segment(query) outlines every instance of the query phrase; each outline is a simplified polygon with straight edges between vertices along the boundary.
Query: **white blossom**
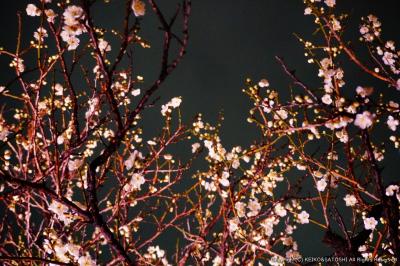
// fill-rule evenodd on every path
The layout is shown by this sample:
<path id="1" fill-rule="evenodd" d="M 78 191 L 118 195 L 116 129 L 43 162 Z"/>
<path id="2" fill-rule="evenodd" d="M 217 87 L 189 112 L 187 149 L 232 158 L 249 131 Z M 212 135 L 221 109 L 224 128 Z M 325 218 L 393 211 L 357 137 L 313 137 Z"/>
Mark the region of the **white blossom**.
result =
<path id="1" fill-rule="evenodd" d="M 368 128 L 372 126 L 373 122 L 374 119 L 372 114 L 368 111 L 365 111 L 361 114 L 357 114 L 354 123 L 357 126 L 362 129 L 364 129 Z"/>
<path id="2" fill-rule="evenodd" d="M 336 0 L 326 0 L 324 1 L 326 5 L 330 7 L 334 7 L 336 3 Z"/>
<path id="3" fill-rule="evenodd" d="M 131 94 L 136 97 L 136 96 L 140 95 L 141 91 L 140 89 L 136 89 L 131 91 L 133 92 Z"/>
<path id="4" fill-rule="evenodd" d="M 399 186 L 397 185 L 389 185 L 386 189 L 386 196 L 392 196 L 396 193 L 399 193 Z"/>
<path id="5" fill-rule="evenodd" d="M 235 209 L 237 213 L 237 216 L 240 217 L 244 217 L 245 215 L 245 207 L 246 207 L 244 203 L 242 202 L 236 202 L 235 205 Z"/>
<path id="6" fill-rule="evenodd" d="M 303 211 L 297 215 L 297 219 L 299 223 L 304 224 L 310 223 L 309 222 L 309 214 L 305 211 Z"/>
<path id="7" fill-rule="evenodd" d="M 142 185 L 145 183 L 145 179 L 143 175 L 136 173 L 135 172 L 132 176 L 130 183 L 131 187 L 135 190 L 140 190 Z"/>
<path id="8" fill-rule="evenodd" d="M 66 225 L 70 224 L 73 220 L 71 215 L 68 213 L 68 209 L 65 205 L 53 200 L 49 206 L 49 208 L 48 209 L 56 215 L 56 217 Z"/>
<path id="9" fill-rule="evenodd" d="M 111 47 L 109 43 L 105 40 L 103 39 L 99 39 L 98 46 L 99 49 L 101 53 L 102 53 L 106 52 L 111 51 Z"/>
<path id="10" fill-rule="evenodd" d="M 317 183 L 317 190 L 321 192 L 323 192 L 325 189 L 327 185 L 327 183 L 325 179 L 323 179 L 325 178 L 321 179 L 318 181 L 317 181 L 316 185 Z"/>
<path id="11" fill-rule="evenodd" d="M 268 87 L 270 85 L 268 80 L 266 79 L 261 79 L 258 84 L 259 87 L 262 88 Z"/>
<path id="12" fill-rule="evenodd" d="M 342 199 L 344 199 L 346 206 L 351 207 L 356 205 L 358 201 L 357 200 L 355 196 L 350 194 L 348 194 Z"/>
<path id="13" fill-rule="evenodd" d="M 280 203 L 279 203 L 274 207 L 274 211 L 278 216 L 283 217 L 285 217 L 287 214 L 287 212 L 284 206 Z"/>
<path id="14" fill-rule="evenodd" d="M 321 99 L 324 104 L 329 105 L 332 103 L 332 99 L 330 94 L 325 94 Z"/>
<path id="15" fill-rule="evenodd" d="M 145 7 L 145 3 L 143 1 L 139 0 L 133 0 L 131 7 L 136 17 L 144 16 L 146 11 Z"/>
<path id="16" fill-rule="evenodd" d="M 257 215 L 261 209 L 261 205 L 259 203 L 257 199 L 253 200 L 250 200 L 247 207 L 249 210 L 249 212 L 247 214 L 248 217 L 252 217 Z"/>
<path id="17" fill-rule="evenodd" d="M 394 117 L 390 115 L 391 116 L 388 116 L 387 124 L 389 128 L 393 131 L 396 131 L 397 127 L 399 124 L 399 120 L 395 119 L 394 118 Z"/>
<path id="18" fill-rule="evenodd" d="M 26 12 L 28 16 L 40 16 L 41 14 L 41 10 L 38 8 L 33 4 L 28 4 L 26 8 Z"/>
<path id="19" fill-rule="evenodd" d="M 362 97 L 364 98 L 370 96 L 373 92 L 373 88 L 371 87 L 366 87 L 358 86 L 356 89 L 356 93 Z"/>
<path id="20" fill-rule="evenodd" d="M 54 23 L 55 21 L 56 16 L 57 18 L 57 14 L 55 14 L 55 13 L 52 9 L 48 9 L 44 11 L 46 16 L 47 16 L 47 21 L 50 23 Z"/>
<path id="21" fill-rule="evenodd" d="M 84 256 L 79 257 L 78 261 L 77 261 L 79 265 L 80 266 L 96 266 L 96 265 L 95 261 L 91 258 L 89 254 L 87 254 Z"/>
<path id="22" fill-rule="evenodd" d="M 39 27 L 35 33 L 34 31 L 34 38 L 38 41 L 43 42 L 44 38 L 49 36 L 48 35 L 47 30 L 42 27 Z"/>
<path id="23" fill-rule="evenodd" d="M 231 233 L 234 232 L 239 229 L 239 225 L 240 221 L 237 217 L 234 218 L 229 220 L 229 230 Z"/>
<path id="24" fill-rule="evenodd" d="M 201 146 L 200 143 L 196 143 L 192 144 L 192 153 L 196 153 Z"/>
<path id="25" fill-rule="evenodd" d="M 164 105 L 162 105 L 161 112 L 162 115 L 164 116 L 168 115 L 166 114 L 172 111 L 170 110 L 179 107 L 182 101 L 183 100 L 179 97 L 173 97 L 169 102 Z"/>
<path id="26" fill-rule="evenodd" d="M 369 218 L 364 218 L 364 226 L 366 230 L 374 230 L 378 223 L 378 221 L 373 217 L 367 217 Z"/>
<path id="27" fill-rule="evenodd" d="M 306 7 L 308 8 L 305 8 L 304 13 L 304 15 L 310 15 L 312 13 L 312 9 L 310 7 Z"/>

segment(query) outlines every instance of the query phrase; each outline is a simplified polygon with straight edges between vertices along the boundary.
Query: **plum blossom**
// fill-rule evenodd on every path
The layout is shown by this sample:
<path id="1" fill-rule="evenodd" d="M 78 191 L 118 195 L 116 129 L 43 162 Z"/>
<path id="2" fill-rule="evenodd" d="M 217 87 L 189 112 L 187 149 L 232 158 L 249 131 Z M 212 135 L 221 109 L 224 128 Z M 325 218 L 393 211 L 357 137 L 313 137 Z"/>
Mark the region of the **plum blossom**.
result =
<path id="1" fill-rule="evenodd" d="M 130 183 L 131 188 L 135 190 L 140 190 L 142 185 L 145 183 L 145 179 L 143 175 L 142 174 L 134 173 L 132 176 Z"/>
<path id="2" fill-rule="evenodd" d="M 288 115 L 288 112 L 286 110 L 282 109 L 278 110 L 277 109 L 275 116 L 274 114 L 274 119 L 279 120 L 277 119 L 281 119 L 283 120 L 287 119 Z"/>
<path id="3" fill-rule="evenodd" d="M 340 21 L 334 18 L 332 20 L 332 28 L 334 31 L 338 31 L 341 30 L 341 26 Z"/>
<path id="4" fill-rule="evenodd" d="M 374 230 L 378 223 L 378 221 L 373 217 L 367 217 L 369 218 L 364 218 L 364 228 L 367 230 Z"/>
<path id="5" fill-rule="evenodd" d="M 341 130 L 336 132 L 335 134 L 336 136 L 341 142 L 346 143 L 348 142 L 349 138 L 347 131 L 344 129 Z"/>
<path id="6" fill-rule="evenodd" d="M 68 214 L 68 208 L 64 205 L 58 202 L 53 200 L 49 206 L 49 208 L 48 209 L 55 214 L 60 221 L 64 222 L 65 225 L 69 225 L 73 220 L 70 214 Z"/>
<path id="7" fill-rule="evenodd" d="M 144 16 L 146 11 L 145 3 L 143 1 L 139 0 L 133 0 L 131 7 L 136 17 Z"/>
<path id="8" fill-rule="evenodd" d="M 259 203 L 257 199 L 253 200 L 250 200 L 247 207 L 249 210 L 249 212 L 247 214 L 248 217 L 252 217 L 257 215 L 261 209 L 261 205 Z"/>
<path id="9" fill-rule="evenodd" d="M 67 39 L 68 49 L 69 51 L 74 50 L 79 46 L 80 41 L 77 37 L 71 36 Z"/>
<path id="10" fill-rule="evenodd" d="M 23 61 L 23 59 L 18 57 L 18 59 L 16 56 L 10 64 L 10 67 L 12 67 L 16 68 L 17 71 L 21 73 L 25 71 L 24 59 Z"/>
<path id="11" fill-rule="evenodd" d="M 26 12 L 28 16 L 40 16 L 41 14 L 41 10 L 38 8 L 33 4 L 28 4 L 26 8 Z"/>
<path id="12" fill-rule="evenodd" d="M 72 172 L 72 171 L 76 171 L 77 170 L 82 166 L 84 161 L 80 158 L 73 158 L 75 159 L 70 159 L 68 162 L 68 170 Z"/>
<path id="13" fill-rule="evenodd" d="M 344 199 L 346 206 L 351 207 L 356 205 L 358 201 L 357 202 L 357 198 L 354 195 L 348 194 L 342 199 Z"/>
<path id="14" fill-rule="evenodd" d="M 111 47 L 109 43 L 105 40 L 103 39 L 99 39 L 98 46 L 99 49 L 101 53 L 103 53 L 111 51 Z"/>
<path id="15" fill-rule="evenodd" d="M 199 149 L 201 147 L 200 143 L 195 143 L 193 144 L 192 145 L 192 153 L 196 153 Z"/>
<path id="16" fill-rule="evenodd" d="M 47 21 L 50 23 L 54 23 L 55 21 L 56 16 L 57 18 L 57 14 L 55 14 L 55 12 L 51 9 L 47 9 L 44 11 L 46 16 L 47 16 Z"/>
<path id="17" fill-rule="evenodd" d="M 222 174 L 220 180 L 219 178 L 219 182 L 222 186 L 226 187 L 229 187 L 230 183 L 228 179 L 229 177 L 229 173 L 225 171 Z"/>
<path id="18" fill-rule="evenodd" d="M 330 94 L 325 94 L 321 99 L 324 104 L 329 105 L 333 102 Z"/>
<path id="19" fill-rule="evenodd" d="M 56 97 L 57 96 L 61 96 L 63 95 L 63 91 L 64 89 L 62 85 L 58 83 L 56 83 L 53 88 L 55 92 Z"/>
<path id="20" fill-rule="evenodd" d="M 270 85 L 268 80 L 266 79 L 261 79 L 258 84 L 259 87 L 262 88 L 268 87 Z"/>
<path id="21" fill-rule="evenodd" d="M 161 112 L 162 115 L 165 116 L 169 113 L 171 112 L 171 110 L 176 108 L 179 107 L 182 101 L 183 100 L 179 97 L 173 97 L 169 102 L 164 105 L 162 105 Z"/>
<path id="22" fill-rule="evenodd" d="M 235 205 L 235 209 L 237 213 L 237 216 L 240 217 L 244 217 L 245 215 L 245 207 L 246 207 L 244 203 L 242 202 L 236 202 Z"/>
<path id="23" fill-rule="evenodd" d="M 396 193 L 399 193 L 399 186 L 397 185 L 389 185 L 386 189 L 385 193 L 387 197 L 388 196 L 392 196 Z"/>
<path id="24" fill-rule="evenodd" d="M 62 39 L 66 42 L 68 46 L 68 50 L 75 50 L 79 45 L 80 41 L 77 37 L 85 31 L 85 27 L 81 24 L 80 20 L 84 19 L 84 12 L 82 8 L 78 6 L 73 5 L 67 7 L 63 14 L 64 22 L 63 30 L 60 35 L 61 35 Z"/>
<path id="25" fill-rule="evenodd" d="M 373 92 L 373 88 L 371 87 L 366 87 L 358 86 L 356 89 L 356 93 L 362 97 L 363 98 L 370 96 Z"/>
<path id="26" fill-rule="evenodd" d="M 334 7 L 336 3 L 336 0 L 326 0 L 324 1 L 326 5 L 330 7 Z"/>
<path id="27" fill-rule="evenodd" d="M 321 192 L 323 192 L 325 189 L 327 185 L 327 183 L 325 179 L 323 178 L 324 179 L 319 179 L 321 180 L 317 181 L 316 186 L 317 184 L 317 190 Z"/>
<path id="28" fill-rule="evenodd" d="M 280 203 L 279 203 L 274 207 L 274 211 L 278 216 L 283 217 L 285 217 L 287 214 L 287 212 L 284 206 Z"/>
<path id="29" fill-rule="evenodd" d="M 229 230 L 230 232 L 234 232 L 239 229 L 239 225 L 240 221 L 239 218 L 235 217 L 235 218 L 229 220 Z"/>
<path id="30" fill-rule="evenodd" d="M 373 124 L 374 118 L 372 114 L 368 111 L 365 111 L 361 114 L 357 114 L 354 123 L 357 126 L 362 129 L 365 129 L 371 127 Z"/>
<path id="31" fill-rule="evenodd" d="M 142 159 L 143 157 L 142 153 L 136 150 L 132 152 L 128 158 L 124 163 L 125 166 L 128 171 L 133 168 L 137 159 Z"/>
<path id="32" fill-rule="evenodd" d="M 84 256 L 79 257 L 78 261 L 77 261 L 79 265 L 80 266 L 96 266 L 96 262 L 93 260 L 89 254 L 87 254 Z"/>
<path id="33" fill-rule="evenodd" d="M 305 211 L 303 211 L 297 215 L 297 219 L 300 224 L 305 224 L 309 223 L 309 214 Z"/>
<path id="34" fill-rule="evenodd" d="M 354 120 L 346 116 L 341 116 L 336 118 L 335 118 L 326 122 L 325 125 L 328 128 L 332 130 L 334 129 L 338 129 L 346 127 L 348 123 L 350 123 Z"/>
<path id="35" fill-rule="evenodd" d="M 390 115 L 391 116 L 388 116 L 387 124 L 389 128 L 393 131 L 396 131 L 397 127 L 399 124 L 399 120 L 395 119 L 394 118 L 394 117 Z"/>
<path id="36" fill-rule="evenodd" d="M 48 35 L 47 30 L 42 27 L 39 27 L 35 33 L 34 31 L 34 38 L 38 41 L 43 42 L 44 38 L 49 36 Z"/>
<path id="37" fill-rule="evenodd" d="M 312 9 L 310 7 L 306 7 L 308 8 L 305 8 L 304 13 L 304 15 L 310 15 L 312 13 Z"/>
<path id="38" fill-rule="evenodd" d="M 382 58 L 383 61 L 385 65 L 387 65 L 391 66 L 395 64 L 396 60 L 395 61 L 396 55 L 390 52 L 384 52 L 384 54 Z"/>

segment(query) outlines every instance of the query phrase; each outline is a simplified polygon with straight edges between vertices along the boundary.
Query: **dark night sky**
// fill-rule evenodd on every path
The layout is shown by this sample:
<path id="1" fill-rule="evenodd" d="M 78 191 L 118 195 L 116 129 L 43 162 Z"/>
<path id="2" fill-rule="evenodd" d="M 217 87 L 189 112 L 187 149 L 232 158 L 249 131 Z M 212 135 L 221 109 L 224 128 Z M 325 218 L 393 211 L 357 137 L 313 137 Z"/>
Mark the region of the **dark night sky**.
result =
<path id="1" fill-rule="evenodd" d="M 248 113 L 249 102 L 241 91 L 245 78 L 249 77 L 256 81 L 264 77 L 269 79 L 273 87 L 283 94 L 289 91 L 289 81 L 283 73 L 280 67 L 274 59 L 274 55 L 283 56 L 290 67 L 297 70 L 297 75 L 306 82 L 320 80 L 316 78 L 317 69 L 313 66 L 306 64 L 302 46 L 293 35 L 294 32 L 306 37 L 312 34 L 314 27 L 313 18 L 303 16 L 304 8 L 302 0 L 193 0 L 193 13 L 190 25 L 190 42 L 187 55 L 182 63 L 168 80 L 160 93 L 162 103 L 167 102 L 171 97 L 181 95 L 184 101 L 182 109 L 188 122 L 197 112 L 203 113 L 206 120 L 215 121 L 219 111 L 224 109 L 225 117 L 223 132 L 223 142 L 229 146 L 236 144 L 246 144 L 256 137 L 255 133 L 245 121 Z M 378 16 L 383 22 L 384 38 L 399 40 L 399 28 L 395 25 L 400 25 L 398 0 L 338 0 L 339 8 L 351 13 L 349 38 L 357 39 L 359 18 L 372 13 Z M 138 67 L 137 71 L 150 81 L 158 73 L 159 51 L 161 39 L 160 32 L 154 31 L 156 20 L 151 16 L 145 16 L 143 23 L 143 35 L 154 45 L 154 49 L 140 50 L 136 59 Z M 23 0 L 5 1 L 0 2 L 0 45 L 8 49 L 14 49 L 17 25 L 15 13 L 18 9 L 24 11 L 27 3 L 36 2 Z M 97 12 L 96 21 L 104 25 L 116 25 L 123 18 L 119 11 L 124 1 L 114 0 L 112 9 L 107 12 Z M 360 71 L 349 66 L 345 79 L 348 83 L 345 89 L 353 90 L 363 76 Z M 8 62 L 0 59 L 0 83 L 7 82 L 9 70 Z M 32 19 L 24 16 L 24 32 L 30 36 L 36 27 L 31 23 Z M 160 0 L 161 5 L 171 10 L 171 3 L 176 3 L 176 0 Z M 150 122 L 144 128 L 151 131 L 159 128 L 159 124 Z M 304 231 L 304 236 L 311 240 L 318 238 Z M 316 247 L 311 244 L 306 251 L 314 254 Z M 379 82 L 372 85 L 379 86 Z"/>

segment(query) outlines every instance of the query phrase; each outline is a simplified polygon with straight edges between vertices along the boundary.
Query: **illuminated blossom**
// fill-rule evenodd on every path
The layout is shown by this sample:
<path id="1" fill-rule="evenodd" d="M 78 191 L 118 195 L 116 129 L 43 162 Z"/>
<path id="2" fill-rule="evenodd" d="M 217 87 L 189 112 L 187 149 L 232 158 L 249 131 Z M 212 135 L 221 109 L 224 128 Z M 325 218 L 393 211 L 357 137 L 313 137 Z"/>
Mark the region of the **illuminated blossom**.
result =
<path id="1" fill-rule="evenodd" d="M 142 185 L 145 183 L 145 179 L 143 175 L 136 173 L 135 172 L 132 176 L 130 183 L 131 187 L 135 190 L 140 190 Z"/>
<path id="2" fill-rule="evenodd" d="M 365 129 L 370 127 L 373 125 L 373 121 L 374 119 L 372 114 L 368 111 L 365 111 L 361 114 L 357 114 L 354 123 L 357 126 L 362 129 Z"/>
<path id="3" fill-rule="evenodd" d="M 326 0 L 324 1 L 326 5 L 330 7 L 334 7 L 336 3 L 336 0 Z"/>
<path id="4" fill-rule="evenodd" d="M 309 214 L 305 211 L 303 211 L 297 215 L 297 219 L 300 224 L 305 224 L 309 223 Z"/>
<path id="5" fill-rule="evenodd" d="M 192 145 L 192 153 L 196 153 L 199 149 L 201 147 L 200 143 L 195 143 L 193 144 Z"/>
<path id="6" fill-rule="evenodd" d="M 332 103 L 332 99 L 330 95 L 329 94 L 325 94 L 321 99 L 324 104 L 329 105 Z"/>
<path id="7" fill-rule="evenodd" d="M 48 9 L 44 11 L 46 16 L 47 16 L 47 21 L 50 23 L 54 23 L 55 21 L 56 16 L 57 18 L 57 14 L 55 14 L 55 13 L 52 9 Z"/>
<path id="8" fill-rule="evenodd" d="M 74 158 L 76 159 L 70 159 L 68 162 L 68 167 L 69 171 L 75 171 L 79 169 L 83 164 L 84 161 L 83 160 L 79 158 Z"/>
<path id="9" fill-rule="evenodd" d="M 43 42 L 44 38 L 49 36 L 48 35 L 47 30 L 42 27 L 39 27 L 35 33 L 34 31 L 34 38 L 39 41 L 42 42 Z"/>
<path id="10" fill-rule="evenodd" d="M 235 205 L 235 207 L 237 214 L 238 217 L 244 217 L 245 215 L 245 207 L 246 207 L 244 203 L 242 202 L 236 202 Z"/>
<path id="11" fill-rule="evenodd" d="M 70 224 L 73 220 L 70 214 L 68 214 L 68 208 L 64 205 L 56 201 L 52 201 L 48 209 L 55 214 L 60 221 L 65 222 L 63 223 L 67 225 Z"/>
<path id="12" fill-rule="evenodd" d="M 100 39 L 98 43 L 98 47 L 99 49 L 102 53 L 106 52 L 111 51 L 111 47 L 107 41 L 103 39 Z"/>
<path id="13" fill-rule="evenodd" d="M 38 8 L 33 4 L 28 4 L 26 8 L 26 12 L 28 16 L 40 16 L 41 14 L 41 10 Z"/>
<path id="14" fill-rule="evenodd" d="M 258 84 L 259 87 L 264 88 L 269 86 L 269 81 L 266 79 L 261 79 Z"/>
<path id="15" fill-rule="evenodd" d="M 131 7 L 136 17 L 144 16 L 146 11 L 145 3 L 143 1 L 139 0 L 133 0 Z"/>
<path id="16" fill-rule="evenodd" d="M 287 211 L 286 210 L 282 204 L 278 203 L 274 208 L 274 212 L 279 216 L 281 217 L 285 217 L 287 215 Z"/>
<path id="17" fill-rule="evenodd" d="M 369 218 L 364 218 L 364 228 L 367 230 L 374 230 L 378 223 L 378 221 L 373 217 L 367 217 Z"/>
<path id="18" fill-rule="evenodd" d="M 392 196 L 396 193 L 399 193 L 399 186 L 397 185 L 389 185 L 386 189 L 385 193 L 387 197 L 388 196 Z"/>
<path id="19" fill-rule="evenodd" d="M 346 206 L 351 207 L 356 205 L 358 201 L 357 200 L 355 196 L 350 194 L 348 194 L 342 199 L 344 199 Z"/>
<path id="20" fill-rule="evenodd" d="M 389 128 L 393 131 L 396 131 L 397 127 L 399 124 L 399 120 L 395 119 L 394 118 L 394 117 L 390 115 L 391 116 L 388 116 L 387 124 Z"/>
<path id="21" fill-rule="evenodd" d="M 247 214 L 248 217 L 256 216 L 259 212 L 261 208 L 261 206 L 258 201 L 257 199 L 253 200 L 250 200 L 247 207 L 249 210 L 249 212 Z"/>
<path id="22" fill-rule="evenodd" d="M 67 42 L 68 46 L 68 50 L 74 50 L 79 46 L 80 40 L 78 38 L 74 37 L 70 37 Z"/>
<path id="23" fill-rule="evenodd" d="M 90 256 L 91 255 L 87 254 L 84 256 L 79 257 L 78 261 L 77 261 L 79 265 L 80 266 L 96 266 L 96 264 Z"/>
<path id="24" fill-rule="evenodd" d="M 128 158 L 124 163 L 124 166 L 125 164 L 127 170 L 129 170 L 134 166 L 137 159 L 141 159 L 143 157 L 141 153 L 136 150 L 133 152 L 132 152 Z"/>
<path id="25" fill-rule="evenodd" d="M 364 98 L 371 95 L 373 92 L 373 88 L 371 87 L 364 87 L 358 86 L 356 89 L 357 94 Z"/>
<path id="26" fill-rule="evenodd" d="M 162 105 L 161 112 L 162 115 L 165 116 L 172 111 L 172 109 L 179 107 L 182 101 L 183 100 L 179 97 L 173 97 L 169 102 L 164 105 Z"/>
<path id="27" fill-rule="evenodd" d="M 230 232 L 234 232 L 239 229 L 239 226 L 240 220 L 236 217 L 230 220 L 229 221 L 229 230 Z"/>
<path id="28" fill-rule="evenodd" d="M 327 185 L 327 183 L 325 179 L 320 179 L 322 180 L 317 181 L 317 190 L 321 192 L 323 192 L 325 189 Z"/>

